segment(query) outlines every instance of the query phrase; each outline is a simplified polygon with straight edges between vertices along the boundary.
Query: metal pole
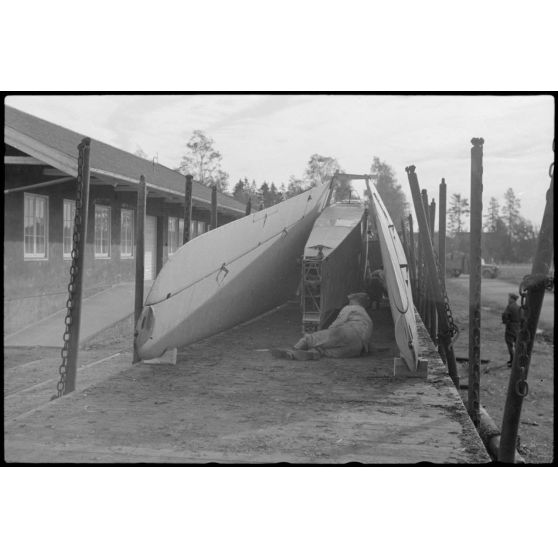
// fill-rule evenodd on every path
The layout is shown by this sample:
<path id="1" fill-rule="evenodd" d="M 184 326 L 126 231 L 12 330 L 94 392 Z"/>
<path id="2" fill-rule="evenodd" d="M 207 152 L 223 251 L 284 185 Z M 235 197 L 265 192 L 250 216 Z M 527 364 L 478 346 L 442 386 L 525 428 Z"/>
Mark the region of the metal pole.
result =
<path id="1" fill-rule="evenodd" d="M 438 238 L 439 250 L 438 257 L 441 271 L 441 275 L 445 281 L 446 265 L 445 259 L 446 255 L 446 222 L 447 200 L 447 186 L 443 177 L 439 187 L 439 238 Z"/>
<path id="2" fill-rule="evenodd" d="M 537 249 L 532 267 L 531 275 L 524 278 L 520 288 L 520 294 L 525 297 L 524 310 L 511 371 L 503 418 L 499 455 L 499 460 L 508 463 L 513 463 L 523 399 L 528 393 L 527 378 L 532 350 L 544 295 L 547 278 L 553 255 L 553 166 L 550 174 L 551 180 L 549 189 L 546 195 L 546 204 L 540 231 Z"/>
<path id="3" fill-rule="evenodd" d="M 77 253 L 76 269 L 74 279 L 74 301 L 72 311 L 72 331 L 70 337 L 68 351 L 68 365 L 64 391 L 65 395 L 75 390 L 79 349 L 81 317 L 81 308 L 83 288 L 84 267 L 88 218 L 90 181 L 90 138 L 84 138 L 78 147 L 82 159 L 81 178 L 81 186 L 79 182 L 80 171 L 78 168 L 78 188 L 81 188 L 81 218 L 76 225 L 79 240 L 74 247 Z"/>
<path id="4" fill-rule="evenodd" d="M 211 197 L 211 228 L 212 230 L 217 228 L 217 190 L 216 186 L 212 186 Z"/>
<path id="5" fill-rule="evenodd" d="M 483 168 L 483 148 L 484 140 L 480 138 L 473 138 L 470 142 L 474 145 L 471 149 L 471 195 L 470 218 L 470 249 L 469 302 L 469 364 L 468 387 L 468 410 L 475 427 L 479 427 L 480 399 L 480 363 L 481 327 L 481 246 L 482 224 L 482 196 L 483 186 L 482 182 Z"/>
<path id="6" fill-rule="evenodd" d="M 459 385 L 459 378 L 457 372 L 457 367 L 451 338 L 452 332 L 450 327 L 449 306 L 446 309 L 447 298 L 444 285 L 440 283 L 435 257 L 429 232 L 426 212 L 421 197 L 417 174 L 415 174 L 415 166 L 410 166 L 405 169 L 407 173 L 419 227 L 419 232 L 422 241 L 424 258 L 425 262 L 429 269 L 432 286 L 432 291 L 435 297 L 435 301 L 441 332 L 439 339 L 445 355 L 449 374 L 457 388 Z"/>
<path id="7" fill-rule="evenodd" d="M 135 287 L 135 299 L 134 326 L 138 323 L 143 308 L 144 298 L 145 237 L 144 236 L 146 216 L 147 189 L 144 175 L 141 175 L 137 191 L 136 224 L 136 264 Z M 138 356 L 134 336 L 134 341 L 133 364 L 141 360 Z"/>
<path id="8" fill-rule="evenodd" d="M 190 239 L 190 234 L 192 215 L 192 187 L 193 175 L 187 174 L 185 180 L 185 193 L 184 216 L 183 240 L 183 244 L 186 244 Z"/>

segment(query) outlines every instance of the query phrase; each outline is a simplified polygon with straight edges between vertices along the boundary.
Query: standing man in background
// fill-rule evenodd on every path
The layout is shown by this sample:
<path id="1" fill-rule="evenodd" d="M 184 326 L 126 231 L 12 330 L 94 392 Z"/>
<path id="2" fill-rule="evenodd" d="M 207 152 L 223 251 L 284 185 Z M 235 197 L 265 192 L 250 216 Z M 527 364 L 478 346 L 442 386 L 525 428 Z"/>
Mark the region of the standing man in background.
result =
<path id="1" fill-rule="evenodd" d="M 518 298 L 518 294 L 510 293 L 508 297 L 508 304 L 502 315 L 502 321 L 505 325 L 505 341 L 509 352 L 510 358 L 506 365 L 511 368 L 513 360 L 515 347 L 519 332 L 520 318 L 520 309 L 516 302 Z"/>

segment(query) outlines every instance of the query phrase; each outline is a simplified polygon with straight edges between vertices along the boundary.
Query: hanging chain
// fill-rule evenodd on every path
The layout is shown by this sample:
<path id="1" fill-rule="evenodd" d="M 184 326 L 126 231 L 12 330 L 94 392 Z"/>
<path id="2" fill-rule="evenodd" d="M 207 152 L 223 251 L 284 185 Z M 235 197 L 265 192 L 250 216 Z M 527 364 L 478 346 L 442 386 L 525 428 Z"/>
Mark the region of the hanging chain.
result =
<path id="1" fill-rule="evenodd" d="M 516 354 L 514 360 L 514 366 L 516 358 L 519 369 L 519 378 L 516 382 L 514 387 L 516 395 L 522 398 L 528 395 L 529 389 L 527 381 L 527 375 L 530 358 L 528 347 L 531 341 L 531 332 L 529 331 L 528 324 L 531 309 L 528 303 L 528 296 L 529 292 L 544 290 L 552 290 L 554 285 L 554 278 L 544 274 L 539 273 L 525 275 L 519 287 L 519 293 L 521 298 L 520 313 L 520 327 L 516 345 Z M 550 178 L 553 179 L 553 169 L 554 163 L 552 162 L 549 169 Z M 554 150 L 554 139 L 553 141 L 553 152 Z"/>
<path id="2" fill-rule="evenodd" d="M 516 357 L 519 367 L 519 378 L 514 385 L 515 393 L 520 397 L 525 397 L 528 393 L 528 384 L 526 378 L 526 372 L 529 361 L 529 357 L 527 348 L 531 337 L 530 333 L 527 327 L 527 323 L 530 311 L 527 301 L 528 291 L 536 285 L 532 280 L 532 276 L 526 275 L 519 287 L 519 293 L 521 298 L 520 309 L 520 323 L 519 332 L 516 344 Z"/>
<path id="3" fill-rule="evenodd" d="M 57 384 L 57 395 L 52 398 L 57 398 L 63 395 L 65 390 L 69 355 L 70 336 L 70 331 L 73 320 L 75 285 L 76 276 L 78 271 L 78 260 L 81 244 L 80 232 L 82 216 L 82 198 L 83 182 L 84 150 L 80 144 L 78 159 L 77 189 L 76 196 L 72 251 L 71 254 L 70 279 L 68 286 L 68 298 L 66 304 L 67 311 L 65 319 L 65 330 L 63 336 L 63 346 L 61 350 L 61 355 L 62 361 L 59 367 L 59 372 L 60 378 Z"/>
<path id="4" fill-rule="evenodd" d="M 436 270 L 438 275 L 442 298 L 447 319 L 448 327 L 447 331 L 438 333 L 438 343 L 444 338 L 447 342 L 447 346 L 450 347 L 457 339 L 459 335 L 459 330 L 453 319 L 453 317 L 445 284 L 445 279 L 442 274 L 442 271 L 438 256 L 436 252 L 434 252 L 434 258 L 436 266 Z"/>

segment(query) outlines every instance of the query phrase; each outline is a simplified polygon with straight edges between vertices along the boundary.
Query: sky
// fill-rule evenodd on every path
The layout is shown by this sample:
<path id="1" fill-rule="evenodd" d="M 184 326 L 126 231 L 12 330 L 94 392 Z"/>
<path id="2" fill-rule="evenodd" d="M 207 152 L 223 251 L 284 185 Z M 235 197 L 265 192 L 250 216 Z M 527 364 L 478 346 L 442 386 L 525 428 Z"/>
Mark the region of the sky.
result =
<path id="1" fill-rule="evenodd" d="M 135 95 L 11 96 L 6 98 L 6 104 L 131 152 L 140 148 L 151 157 L 157 156 L 159 163 L 173 168 L 178 165 L 193 130 L 200 129 L 212 138 L 222 155 L 222 167 L 230 176 L 230 188 L 241 178 L 254 179 L 259 186 L 264 180 L 286 185 L 291 175 L 302 178 L 308 160 L 314 153 L 335 157 L 346 172 L 362 174 L 369 172 L 373 157 L 377 156 L 391 166 L 410 203 L 412 199 L 404 167 L 415 164 L 420 185 L 437 201 L 440 181 L 444 177 L 448 187 L 448 199 L 456 192 L 470 200 L 470 140 L 474 137 L 484 137 L 483 203 L 486 208 L 491 196 L 503 203 L 505 190 L 512 188 L 521 201 L 520 213 L 538 227 L 542 219 L 549 182 L 548 169 L 553 158 L 552 145 L 554 134 L 554 102 L 552 97 L 543 95 L 530 96 L 322 95 L 221 95 Z M 355 181 L 356 190 L 361 192 L 363 184 Z"/>

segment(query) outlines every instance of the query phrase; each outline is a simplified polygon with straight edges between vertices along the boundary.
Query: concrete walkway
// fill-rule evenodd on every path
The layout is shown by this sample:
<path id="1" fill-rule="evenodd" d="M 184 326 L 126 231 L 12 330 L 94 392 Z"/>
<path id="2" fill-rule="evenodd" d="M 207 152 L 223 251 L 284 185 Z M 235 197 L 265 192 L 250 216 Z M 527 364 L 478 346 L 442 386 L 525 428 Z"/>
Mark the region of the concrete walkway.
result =
<path id="1" fill-rule="evenodd" d="M 98 333 L 133 314 L 134 310 L 135 284 L 131 282 L 119 284 L 83 300 L 80 334 L 80 342 L 83 343 Z M 61 348 L 63 344 L 62 337 L 65 329 L 64 320 L 66 313 L 64 309 L 19 331 L 4 337 L 4 347 L 29 347 L 33 346 Z M 146 296 L 153 281 L 149 281 L 144 283 L 144 295 Z"/>

